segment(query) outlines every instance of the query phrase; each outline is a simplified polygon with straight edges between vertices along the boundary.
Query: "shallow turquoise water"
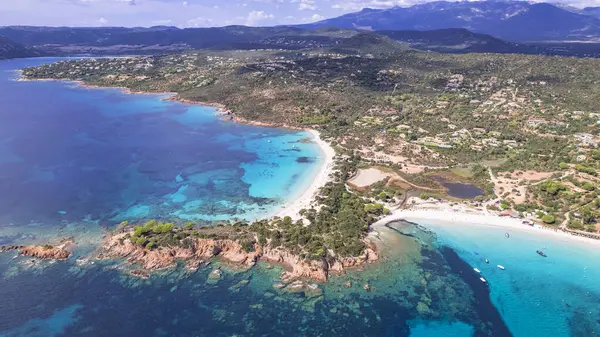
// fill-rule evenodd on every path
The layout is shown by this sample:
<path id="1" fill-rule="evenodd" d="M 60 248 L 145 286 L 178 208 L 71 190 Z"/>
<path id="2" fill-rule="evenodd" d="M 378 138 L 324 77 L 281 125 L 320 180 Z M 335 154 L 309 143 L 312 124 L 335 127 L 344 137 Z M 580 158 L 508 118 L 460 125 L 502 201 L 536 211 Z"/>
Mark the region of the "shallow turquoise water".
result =
<path id="1" fill-rule="evenodd" d="M 495 227 L 488 227 L 425 222 L 419 223 L 435 232 L 441 245 L 449 245 L 467 262 L 474 268 L 480 269 L 482 275 L 489 283 L 492 301 L 515 336 L 590 336 L 600 333 L 600 246 L 594 244 L 565 239 L 549 234 L 537 234 L 509 229 L 509 238 L 505 237 L 506 230 Z M 548 257 L 544 258 L 535 253 L 538 249 L 543 250 Z M 505 266 L 505 270 L 498 269 L 497 265 Z M 485 259 L 489 259 L 489 264 L 485 264 Z"/>
<path id="2" fill-rule="evenodd" d="M 417 321 L 411 322 L 410 331 L 410 337 L 431 337 L 435 336 L 456 337 L 464 337 L 473 336 L 474 332 L 473 327 L 462 322 L 442 322 Z"/>

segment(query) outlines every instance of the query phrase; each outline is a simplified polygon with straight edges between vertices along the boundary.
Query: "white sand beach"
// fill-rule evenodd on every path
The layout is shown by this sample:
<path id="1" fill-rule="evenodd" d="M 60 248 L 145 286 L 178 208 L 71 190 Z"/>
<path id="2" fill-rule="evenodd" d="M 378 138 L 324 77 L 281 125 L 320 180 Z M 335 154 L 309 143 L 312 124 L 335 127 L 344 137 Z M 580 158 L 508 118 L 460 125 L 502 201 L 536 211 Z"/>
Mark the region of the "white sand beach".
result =
<path id="1" fill-rule="evenodd" d="M 461 204 L 452 204 L 445 202 L 423 202 L 421 201 L 407 209 L 400 209 L 393 212 L 388 216 L 372 225 L 374 230 L 392 221 L 400 220 L 404 220 L 420 224 L 426 227 L 428 223 L 433 223 L 459 227 L 462 229 L 472 226 L 482 226 L 503 228 L 509 231 L 518 231 L 532 234 L 533 235 L 548 235 L 561 240 L 573 240 L 592 245 L 600 246 L 600 240 L 596 240 L 570 234 L 557 229 L 556 230 L 538 225 L 532 226 L 524 224 L 521 219 L 499 216 L 497 212 L 490 211 L 486 209 L 476 209 L 467 205 Z"/>
<path id="2" fill-rule="evenodd" d="M 330 181 L 330 176 L 333 170 L 335 153 L 334 149 L 326 142 L 322 140 L 318 131 L 312 130 L 308 130 L 314 137 L 314 142 L 320 147 L 321 151 L 325 157 L 325 159 L 318 172 L 309 186 L 299 197 L 284 204 L 273 216 L 281 217 L 290 216 L 293 220 L 297 220 L 301 218 L 299 214 L 300 210 L 304 209 L 308 209 L 318 193 L 320 188 Z"/>

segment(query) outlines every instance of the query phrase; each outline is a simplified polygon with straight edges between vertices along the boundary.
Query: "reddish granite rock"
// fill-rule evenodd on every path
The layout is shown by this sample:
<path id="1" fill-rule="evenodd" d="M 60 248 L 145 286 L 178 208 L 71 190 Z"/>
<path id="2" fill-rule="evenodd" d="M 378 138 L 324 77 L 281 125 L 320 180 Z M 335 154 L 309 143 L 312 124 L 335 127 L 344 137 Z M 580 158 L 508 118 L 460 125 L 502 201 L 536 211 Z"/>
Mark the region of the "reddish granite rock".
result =
<path id="1" fill-rule="evenodd" d="M 68 259 L 71 254 L 66 248 L 66 246 L 72 243 L 72 240 L 65 240 L 61 245 L 57 246 L 46 245 L 40 246 L 21 246 L 17 245 L 7 246 L 1 246 L 0 249 L 1 252 L 6 252 L 14 250 L 17 250 L 21 255 L 43 259 L 61 260 Z"/>
<path id="2" fill-rule="evenodd" d="M 153 249 L 149 249 L 133 244 L 128 237 L 128 233 L 118 233 L 106 238 L 96 257 L 100 259 L 122 258 L 132 264 L 136 264 L 148 271 L 164 269 L 176 265 L 177 261 L 184 260 L 189 270 L 196 270 L 200 264 L 214 257 L 219 257 L 226 261 L 239 267 L 250 268 L 255 265 L 257 261 L 262 260 L 284 266 L 286 269 L 280 277 L 285 284 L 297 279 L 309 279 L 320 282 L 327 281 L 329 272 L 343 272 L 344 269 L 357 267 L 367 262 L 378 258 L 374 250 L 369 248 L 360 256 L 356 258 L 343 258 L 338 260 L 334 259 L 330 261 L 308 261 L 281 248 L 265 247 L 255 244 L 252 252 L 246 251 L 239 243 L 229 239 L 195 239 L 187 248 L 179 247 L 161 247 Z"/>

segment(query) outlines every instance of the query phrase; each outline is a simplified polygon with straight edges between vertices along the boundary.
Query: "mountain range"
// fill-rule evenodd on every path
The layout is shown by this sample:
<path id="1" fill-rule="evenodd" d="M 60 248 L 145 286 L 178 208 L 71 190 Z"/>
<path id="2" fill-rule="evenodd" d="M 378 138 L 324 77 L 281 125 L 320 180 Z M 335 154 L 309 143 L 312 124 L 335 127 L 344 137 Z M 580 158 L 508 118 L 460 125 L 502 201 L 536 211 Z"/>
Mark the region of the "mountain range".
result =
<path id="1" fill-rule="evenodd" d="M 566 5 L 514 1 L 490 0 L 478 2 L 432 2 L 405 8 L 397 7 L 386 9 L 368 9 L 315 23 L 295 26 L 261 27 L 229 26 L 225 27 L 183 29 L 167 26 L 125 28 L 121 27 L 53 27 L 17 26 L 0 27 L 0 58 L 43 56 L 162 54 L 198 49 L 274 49 L 289 50 L 338 48 L 347 52 L 388 51 L 406 48 L 447 53 L 512 53 L 600 57 L 600 7 L 577 8 Z"/>
<path id="2" fill-rule="evenodd" d="M 455 28 L 424 31 L 414 30 L 384 30 L 373 32 L 362 32 L 358 30 L 334 28 L 305 29 L 294 27 L 255 27 L 233 26 L 214 28 L 179 29 L 175 27 L 119 28 L 20 27 L 0 27 L 0 36 L 4 36 L 1 41 L 0 57 L 6 58 L 39 56 L 126 55 L 160 54 L 199 49 L 231 50 L 236 49 L 270 49 L 293 50 L 309 49 L 314 50 L 336 47 L 346 52 L 369 53 L 369 50 L 386 51 L 410 48 L 419 50 L 449 53 L 510 53 L 600 57 L 600 44 L 588 43 L 547 43 L 539 44 L 510 42 L 485 34 L 475 33 L 463 28 Z"/>
<path id="3" fill-rule="evenodd" d="M 395 7 L 387 9 L 364 9 L 359 12 L 347 14 L 339 17 L 299 26 L 298 27 L 312 29 L 322 27 L 330 27 L 367 30 L 431 30 L 453 28 L 464 28 L 476 33 L 488 34 L 501 39 L 520 42 L 529 41 L 588 41 L 600 38 L 600 7 L 591 7 L 581 10 L 572 7 L 560 6 L 547 3 L 533 3 L 517 1 L 506 1 L 452 2 L 438 1 L 406 7 Z"/>

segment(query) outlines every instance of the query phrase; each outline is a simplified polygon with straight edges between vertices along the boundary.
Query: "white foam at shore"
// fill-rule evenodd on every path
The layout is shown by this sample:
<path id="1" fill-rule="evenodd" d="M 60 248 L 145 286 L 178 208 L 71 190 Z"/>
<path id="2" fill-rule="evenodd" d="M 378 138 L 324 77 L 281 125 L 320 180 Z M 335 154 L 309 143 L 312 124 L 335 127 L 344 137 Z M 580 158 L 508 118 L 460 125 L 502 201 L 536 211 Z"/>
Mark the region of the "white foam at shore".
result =
<path id="1" fill-rule="evenodd" d="M 411 222 L 417 223 L 425 227 L 429 224 L 434 223 L 439 225 L 460 226 L 463 228 L 471 226 L 481 226 L 501 228 L 508 230 L 514 230 L 529 233 L 533 235 L 548 235 L 563 241 L 577 241 L 583 243 L 595 245 L 600 245 L 600 240 L 596 240 L 569 234 L 560 230 L 556 230 L 537 225 L 533 226 L 523 224 L 522 220 L 509 217 L 502 217 L 490 212 L 471 209 L 463 205 L 452 206 L 446 203 L 437 203 L 439 204 L 426 205 L 429 207 L 419 207 L 415 208 L 398 210 L 381 220 L 372 225 L 375 230 L 380 226 L 382 226 L 392 221 L 405 220 Z"/>
<path id="2" fill-rule="evenodd" d="M 313 200 L 315 199 L 321 187 L 331 180 L 330 176 L 333 170 L 335 153 L 334 149 L 326 142 L 321 139 L 319 131 L 312 130 L 307 131 L 314 136 L 314 141 L 319 147 L 325 158 L 318 172 L 309 186 L 299 197 L 286 203 L 272 216 L 282 217 L 289 216 L 294 220 L 302 219 L 298 212 L 303 209 L 309 209 Z"/>

